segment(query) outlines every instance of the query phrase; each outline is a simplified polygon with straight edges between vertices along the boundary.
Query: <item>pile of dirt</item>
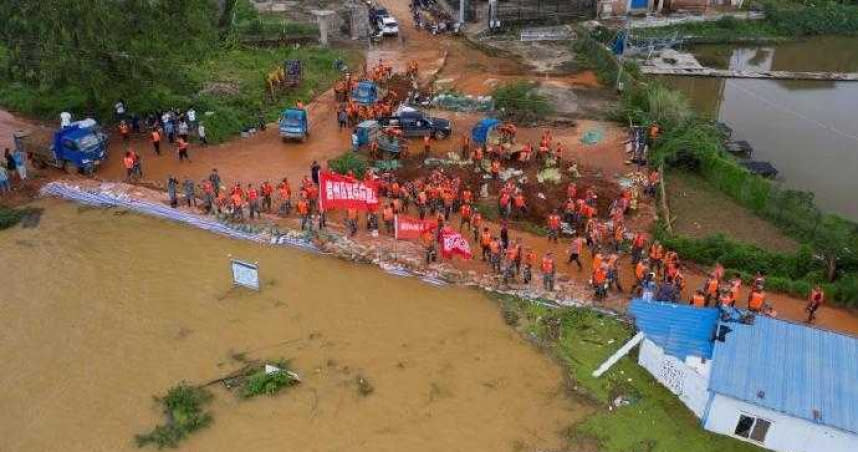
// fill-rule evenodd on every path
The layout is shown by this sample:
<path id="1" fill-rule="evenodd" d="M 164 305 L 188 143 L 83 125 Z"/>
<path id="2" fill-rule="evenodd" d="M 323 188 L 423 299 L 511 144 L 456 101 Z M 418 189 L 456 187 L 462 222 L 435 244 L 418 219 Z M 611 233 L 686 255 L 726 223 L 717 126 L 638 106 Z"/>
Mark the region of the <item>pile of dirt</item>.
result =
<path id="1" fill-rule="evenodd" d="M 391 101 L 392 105 L 396 105 L 404 101 L 408 96 L 412 89 L 412 80 L 407 76 L 400 73 L 396 73 L 391 76 L 389 80 L 384 83 L 388 91 L 388 95 Z"/>
<path id="2" fill-rule="evenodd" d="M 619 184 L 604 177 L 600 170 L 578 166 L 579 177 L 574 179 L 567 170 L 568 164 L 562 166 L 560 183 L 538 182 L 537 175 L 542 168 L 538 163 L 507 162 L 505 168 L 513 168 L 521 171 L 525 183 L 518 184 L 525 194 L 529 208 L 525 216 L 520 220 L 538 225 L 544 225 L 548 215 L 556 209 L 562 209 L 567 196 L 567 187 L 570 182 L 575 182 L 578 189 L 578 194 L 581 198 L 587 190 L 592 188 L 598 196 L 596 206 L 602 216 L 607 212 L 612 201 L 620 196 L 622 189 Z M 483 204 L 496 205 L 500 189 L 504 186 L 504 182 L 484 178 L 484 171 L 476 172 L 473 165 L 430 167 L 424 166 L 422 157 L 414 156 L 401 161 L 402 166 L 394 172 L 400 181 L 408 181 L 427 177 L 432 170 L 438 168 L 449 178 L 458 177 L 462 180 L 462 187 L 466 187 L 478 194 L 482 184 L 488 183 L 489 198 L 481 201 Z"/>

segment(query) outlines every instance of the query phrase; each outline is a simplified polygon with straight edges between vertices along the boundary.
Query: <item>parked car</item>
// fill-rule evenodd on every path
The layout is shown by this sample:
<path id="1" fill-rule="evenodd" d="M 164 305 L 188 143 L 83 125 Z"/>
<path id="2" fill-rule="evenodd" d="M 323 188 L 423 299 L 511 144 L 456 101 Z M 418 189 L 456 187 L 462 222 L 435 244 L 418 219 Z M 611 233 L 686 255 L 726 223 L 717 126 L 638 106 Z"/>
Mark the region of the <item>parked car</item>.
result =
<path id="1" fill-rule="evenodd" d="M 379 124 L 384 127 L 396 127 L 401 128 L 405 137 L 415 137 L 430 136 L 439 139 L 447 138 L 452 132 L 452 125 L 449 120 L 441 118 L 427 116 L 420 112 L 407 112 L 398 116 L 379 118 Z"/>
<path id="2" fill-rule="evenodd" d="M 379 17 L 377 20 L 376 26 L 380 34 L 384 36 L 397 36 L 399 32 L 397 20 L 391 16 L 386 16 L 384 17 Z"/>

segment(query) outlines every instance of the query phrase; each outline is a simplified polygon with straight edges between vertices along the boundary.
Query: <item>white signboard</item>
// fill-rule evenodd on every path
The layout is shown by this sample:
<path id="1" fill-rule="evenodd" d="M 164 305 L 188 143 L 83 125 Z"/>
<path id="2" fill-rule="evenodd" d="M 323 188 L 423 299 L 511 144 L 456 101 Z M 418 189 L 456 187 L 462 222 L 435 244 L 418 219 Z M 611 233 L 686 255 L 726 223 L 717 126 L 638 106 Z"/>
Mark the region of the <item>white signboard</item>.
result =
<path id="1" fill-rule="evenodd" d="M 246 287 L 255 290 L 260 290 L 258 271 L 258 265 L 242 261 L 235 259 L 231 259 L 231 265 L 234 285 Z"/>

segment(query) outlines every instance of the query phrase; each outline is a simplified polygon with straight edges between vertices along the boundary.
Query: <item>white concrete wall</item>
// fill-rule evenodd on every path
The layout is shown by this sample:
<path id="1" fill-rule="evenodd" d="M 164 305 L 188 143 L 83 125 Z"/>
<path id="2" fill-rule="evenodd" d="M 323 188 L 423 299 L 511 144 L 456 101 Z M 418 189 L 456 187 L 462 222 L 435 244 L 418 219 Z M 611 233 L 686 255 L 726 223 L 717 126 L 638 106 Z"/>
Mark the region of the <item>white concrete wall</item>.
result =
<path id="1" fill-rule="evenodd" d="M 704 426 L 707 430 L 748 441 L 734 435 L 735 428 L 741 414 L 767 419 L 771 424 L 762 446 L 776 451 L 787 452 L 858 452 L 858 436 L 844 431 L 817 424 L 744 402 L 719 394 L 715 394 Z M 748 442 L 759 444 L 753 441 Z"/>
<path id="2" fill-rule="evenodd" d="M 708 387 L 708 362 L 704 364 L 697 360 L 694 367 L 690 366 L 673 356 L 665 355 L 663 350 L 649 339 L 645 339 L 642 343 L 639 355 L 639 364 L 646 369 L 663 385 L 673 393 L 699 418 L 703 416 L 709 396 Z"/>

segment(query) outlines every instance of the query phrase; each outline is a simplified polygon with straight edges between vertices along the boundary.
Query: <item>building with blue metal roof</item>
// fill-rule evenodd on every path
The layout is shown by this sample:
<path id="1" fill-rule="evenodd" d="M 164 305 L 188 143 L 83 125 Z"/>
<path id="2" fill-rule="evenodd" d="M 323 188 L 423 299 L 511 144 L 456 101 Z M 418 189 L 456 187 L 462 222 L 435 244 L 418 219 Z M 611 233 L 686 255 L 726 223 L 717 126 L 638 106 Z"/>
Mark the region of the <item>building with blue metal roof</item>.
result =
<path id="1" fill-rule="evenodd" d="M 855 337 L 758 315 L 752 324 L 722 322 L 724 340 L 715 342 L 709 386 L 712 396 L 703 422 L 707 429 L 752 441 L 774 450 L 803 451 L 858 451 L 858 341 Z"/>
<path id="2" fill-rule="evenodd" d="M 726 312 L 713 308 L 698 308 L 687 305 L 636 300 L 631 301 L 628 311 L 643 337 L 638 362 L 700 418 L 704 428 L 770 449 L 787 452 L 858 452 L 858 338 L 763 316 L 744 317 L 746 312 Z"/>

